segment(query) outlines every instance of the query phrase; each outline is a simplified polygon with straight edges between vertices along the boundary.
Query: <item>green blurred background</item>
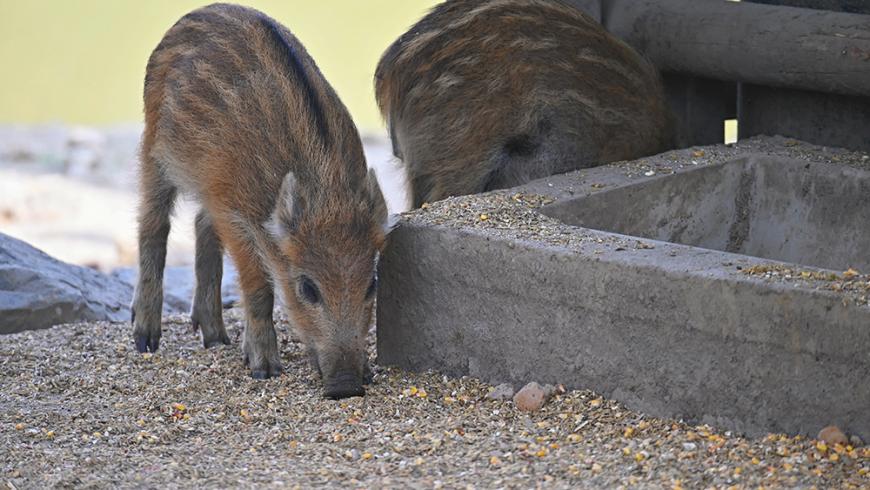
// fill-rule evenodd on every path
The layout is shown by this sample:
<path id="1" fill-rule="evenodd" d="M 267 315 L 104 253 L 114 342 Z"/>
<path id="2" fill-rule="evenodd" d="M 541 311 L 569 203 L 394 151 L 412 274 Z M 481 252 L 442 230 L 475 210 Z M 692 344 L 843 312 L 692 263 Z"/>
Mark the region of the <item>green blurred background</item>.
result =
<path id="1" fill-rule="evenodd" d="M 39 123 L 54 122 L 95 125 L 142 121 L 142 84 L 147 58 L 166 30 L 183 14 L 209 2 L 182 0 L 0 0 L 0 123 Z M 374 102 L 372 78 L 378 59 L 387 46 L 435 4 L 437 0 L 245 0 L 245 4 L 261 10 L 289 27 L 305 45 L 352 113 L 361 130 L 380 130 L 382 123 Z"/>

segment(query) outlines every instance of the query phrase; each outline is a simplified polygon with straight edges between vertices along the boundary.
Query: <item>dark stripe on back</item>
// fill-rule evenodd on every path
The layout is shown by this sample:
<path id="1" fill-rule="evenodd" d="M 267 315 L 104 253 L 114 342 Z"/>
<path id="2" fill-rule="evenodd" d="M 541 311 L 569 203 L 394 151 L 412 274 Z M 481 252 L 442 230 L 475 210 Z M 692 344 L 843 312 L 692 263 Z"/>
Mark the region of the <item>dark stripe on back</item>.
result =
<path id="1" fill-rule="evenodd" d="M 279 25 L 271 19 L 262 14 L 260 21 L 272 37 L 276 45 L 284 57 L 290 72 L 290 76 L 299 82 L 308 107 L 309 117 L 315 126 L 325 148 L 330 146 L 330 137 L 326 119 L 317 93 L 312 85 L 304 66 L 294 46 L 283 34 Z"/>

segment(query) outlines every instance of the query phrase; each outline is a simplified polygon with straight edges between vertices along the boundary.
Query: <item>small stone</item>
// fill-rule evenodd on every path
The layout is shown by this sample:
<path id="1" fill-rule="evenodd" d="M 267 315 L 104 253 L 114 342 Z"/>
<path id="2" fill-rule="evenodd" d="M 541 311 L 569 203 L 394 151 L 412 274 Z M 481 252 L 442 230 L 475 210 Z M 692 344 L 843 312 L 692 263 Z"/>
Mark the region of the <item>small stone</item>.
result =
<path id="1" fill-rule="evenodd" d="M 560 392 L 558 387 L 549 384 L 542 386 L 545 394 L 545 399 L 548 400 L 558 393 L 562 394 L 565 392 L 563 391 Z M 560 384 L 559 387 L 563 387 Z"/>
<path id="2" fill-rule="evenodd" d="M 551 386 L 549 390 L 535 382 L 530 382 L 514 395 L 513 400 L 518 409 L 523 411 L 532 412 L 540 410 L 554 391 Z"/>
<path id="3" fill-rule="evenodd" d="M 514 391 L 513 386 L 507 383 L 505 383 L 497 386 L 490 392 L 487 394 L 487 398 L 498 401 L 507 401 L 511 399 L 514 395 Z"/>
<path id="4" fill-rule="evenodd" d="M 862 447 L 864 444 L 863 440 L 858 436 L 856 435 L 852 435 L 849 439 L 851 445 L 856 448 L 858 447 Z"/>
<path id="5" fill-rule="evenodd" d="M 825 442 L 829 446 L 835 446 L 837 443 L 844 446 L 849 444 L 849 438 L 836 426 L 828 426 L 821 430 L 816 438 Z"/>

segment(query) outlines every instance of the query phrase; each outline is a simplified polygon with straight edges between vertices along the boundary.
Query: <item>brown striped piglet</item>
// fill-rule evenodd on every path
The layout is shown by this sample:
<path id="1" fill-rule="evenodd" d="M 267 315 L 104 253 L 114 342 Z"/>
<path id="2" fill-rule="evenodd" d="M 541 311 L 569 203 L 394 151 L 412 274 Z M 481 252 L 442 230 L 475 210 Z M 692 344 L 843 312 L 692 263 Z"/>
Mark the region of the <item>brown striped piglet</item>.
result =
<path id="1" fill-rule="evenodd" d="M 299 41 L 282 25 L 258 11 L 236 5 L 214 4 L 186 14 L 166 34 L 149 59 L 145 81 L 145 130 L 141 148 L 139 230 L 140 273 L 133 304 L 134 341 L 139 352 L 157 351 L 161 335 L 162 283 L 171 213 L 177 193 L 187 194 L 201 205 L 196 221 L 195 267 L 196 285 L 192 311 L 192 327 L 200 329 L 205 347 L 230 343 L 223 321 L 220 294 L 223 251 L 227 250 L 237 266 L 246 319 L 242 345 L 243 358 L 254 378 L 271 378 L 283 372 L 272 315 L 275 295 L 279 297 L 296 332 L 308 348 L 314 367 L 321 373 L 326 397 L 335 398 L 362 395 L 368 371 L 366 345 L 377 287 L 377 261 L 388 231 L 387 208 L 374 172 L 367 169 L 361 141 L 348 112 Z"/>
<path id="2" fill-rule="evenodd" d="M 375 78 L 376 99 L 389 127 L 395 155 L 403 161 L 408 171 L 414 207 L 451 196 L 510 187 L 553 174 L 658 153 L 674 146 L 672 115 L 666 105 L 660 77 L 652 64 L 566 0 L 449 0 L 437 6 L 386 50 L 377 68 Z"/>

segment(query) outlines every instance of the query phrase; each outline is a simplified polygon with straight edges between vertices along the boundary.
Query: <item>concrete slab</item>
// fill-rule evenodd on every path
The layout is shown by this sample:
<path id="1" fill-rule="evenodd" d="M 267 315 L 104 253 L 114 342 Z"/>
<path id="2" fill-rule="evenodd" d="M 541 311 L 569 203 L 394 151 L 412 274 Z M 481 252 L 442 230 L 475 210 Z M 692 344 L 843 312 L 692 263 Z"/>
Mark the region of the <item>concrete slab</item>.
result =
<path id="1" fill-rule="evenodd" d="M 811 434 L 832 423 L 870 440 L 870 277 L 846 269 L 866 262 L 870 167 L 867 155 L 813 146 L 780 138 L 757 138 L 732 146 L 695 148 L 545 179 L 512 190 L 446 200 L 405 215 L 382 259 L 378 319 L 378 362 L 414 370 L 431 369 L 517 385 L 532 381 L 592 389 L 652 415 L 681 417 L 755 435 L 770 431 Z M 772 243 L 786 221 L 794 225 L 789 242 L 819 242 L 824 254 L 796 245 L 788 263 L 713 248 L 787 258 Z M 736 221 L 744 237 L 740 248 L 731 240 Z M 679 239 L 688 245 L 624 234 L 628 232 L 660 239 Z M 824 234 L 846 234 L 842 245 Z M 583 224 L 622 232 L 599 231 L 570 224 Z M 835 269 L 820 269 L 807 264 L 825 264 Z M 839 182 L 838 190 L 820 191 Z M 810 231 L 804 237 L 799 222 Z"/>

